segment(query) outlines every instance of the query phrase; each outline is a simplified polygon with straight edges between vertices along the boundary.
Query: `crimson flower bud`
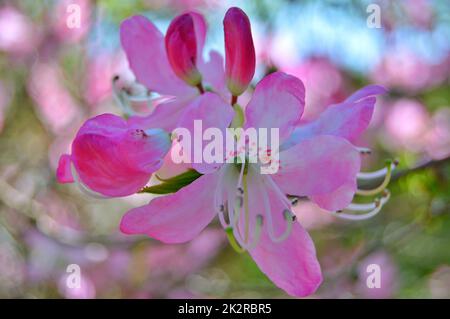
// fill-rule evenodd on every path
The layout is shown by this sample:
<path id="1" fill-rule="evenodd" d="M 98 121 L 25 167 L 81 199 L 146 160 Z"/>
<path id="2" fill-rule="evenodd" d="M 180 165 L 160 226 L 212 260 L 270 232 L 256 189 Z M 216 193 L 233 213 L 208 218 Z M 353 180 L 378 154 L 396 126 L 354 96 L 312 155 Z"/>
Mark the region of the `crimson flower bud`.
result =
<path id="1" fill-rule="evenodd" d="M 238 96 L 243 93 L 248 86 L 252 79 L 255 71 L 255 51 L 251 31 L 251 25 L 248 17 L 241 9 L 234 7 L 228 10 L 223 21 L 224 27 L 226 60 L 225 67 L 228 88 L 234 96 Z"/>
<path id="2" fill-rule="evenodd" d="M 167 31 L 165 38 L 165 43 L 168 60 L 175 74 L 191 86 L 198 86 L 201 82 L 201 75 L 196 67 L 197 55 L 197 47 L 195 31 L 193 18 L 188 12 L 173 19 Z"/>

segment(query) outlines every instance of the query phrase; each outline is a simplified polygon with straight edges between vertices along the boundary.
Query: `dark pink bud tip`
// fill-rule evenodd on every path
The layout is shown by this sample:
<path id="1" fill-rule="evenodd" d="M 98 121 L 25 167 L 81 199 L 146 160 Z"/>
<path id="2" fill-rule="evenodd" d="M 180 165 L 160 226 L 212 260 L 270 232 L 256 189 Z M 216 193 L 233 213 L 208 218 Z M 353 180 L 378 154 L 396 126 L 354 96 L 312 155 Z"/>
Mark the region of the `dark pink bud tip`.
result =
<path id="1" fill-rule="evenodd" d="M 193 18 L 188 12 L 175 18 L 171 23 L 167 31 L 165 38 L 165 43 L 168 59 L 171 66 L 176 75 L 190 85 L 197 86 L 201 81 L 201 76 L 196 67 L 197 55 L 197 47 L 195 31 Z"/>
<path id="2" fill-rule="evenodd" d="M 237 96 L 243 93 L 251 81 L 255 71 L 255 51 L 251 31 L 251 27 L 250 22 L 246 14 L 240 9 L 236 7 L 228 9 L 223 22 L 224 26 L 226 61 L 226 72 L 228 88 L 233 95 Z"/>

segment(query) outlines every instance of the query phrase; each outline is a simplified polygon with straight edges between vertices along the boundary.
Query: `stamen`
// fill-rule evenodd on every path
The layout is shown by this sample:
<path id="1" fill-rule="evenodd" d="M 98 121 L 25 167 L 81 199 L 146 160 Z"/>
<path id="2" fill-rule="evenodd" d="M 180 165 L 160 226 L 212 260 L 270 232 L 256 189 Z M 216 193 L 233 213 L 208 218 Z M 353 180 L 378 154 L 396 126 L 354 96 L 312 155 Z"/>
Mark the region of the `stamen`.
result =
<path id="1" fill-rule="evenodd" d="M 131 106 L 129 102 L 147 102 L 148 107 L 152 107 L 151 106 L 150 102 L 158 100 L 169 100 L 169 97 L 162 97 L 158 95 L 152 96 L 151 92 L 147 91 L 145 95 L 133 95 L 129 93 L 126 89 L 122 89 L 117 87 L 117 83 L 119 79 L 119 76 L 115 75 L 112 80 L 112 84 L 113 96 L 116 102 L 122 110 L 127 116 L 131 116 L 136 114 L 136 113 Z"/>
<path id="2" fill-rule="evenodd" d="M 114 99 L 120 108 L 121 108 L 125 115 L 130 116 L 135 115 L 136 113 L 131 107 L 126 96 L 124 94 L 125 92 L 117 87 L 117 82 L 119 79 L 119 75 L 118 77 L 117 75 L 113 77 L 112 82 L 112 87 L 113 95 Z"/>
<path id="3" fill-rule="evenodd" d="M 224 185 L 223 181 L 224 179 L 225 174 L 227 170 L 226 166 L 221 169 L 221 170 L 219 174 L 218 182 L 215 190 L 214 199 L 214 207 L 215 207 L 218 214 L 221 225 L 226 229 L 226 228 L 230 227 L 232 219 L 231 220 L 229 205 L 229 201 L 224 201 L 223 197 Z M 228 216 L 229 222 L 226 222 L 224 216 L 225 212 Z"/>
<path id="4" fill-rule="evenodd" d="M 341 212 L 331 212 L 331 214 L 339 218 L 356 221 L 361 220 L 365 220 L 373 217 L 379 213 L 390 197 L 390 192 L 386 189 L 385 189 L 382 197 L 374 200 L 374 202 L 366 204 L 359 204 L 353 203 L 348 206 L 345 210 L 354 211 L 365 211 L 368 213 L 362 214 L 349 214 Z"/>
<path id="5" fill-rule="evenodd" d="M 260 214 L 256 218 L 256 224 L 253 233 L 253 241 L 249 244 L 245 241 L 243 241 L 239 235 L 234 233 L 232 227 L 228 227 L 226 230 L 227 236 L 231 245 L 236 252 L 241 253 L 246 251 L 251 250 L 256 247 L 260 239 L 263 222 L 263 218 Z"/>
<path id="6" fill-rule="evenodd" d="M 389 165 L 387 166 L 379 170 L 372 172 L 361 172 L 357 174 L 357 178 L 363 180 L 369 180 L 376 179 L 381 177 L 385 177 L 388 171 Z M 388 161 L 388 164 L 389 164 L 390 164 L 391 170 L 393 170 L 397 167 L 398 163 L 399 162 L 395 160 L 393 161 Z"/>
<path id="7" fill-rule="evenodd" d="M 233 234 L 233 228 L 231 227 L 227 227 L 225 230 L 228 239 L 231 246 L 236 252 L 240 253 L 244 253 L 245 251 L 237 242 L 235 237 Z"/>
<path id="8" fill-rule="evenodd" d="M 267 180 L 269 182 L 269 186 L 274 190 L 282 201 L 285 207 L 289 209 L 292 204 L 292 203 L 288 198 L 281 190 L 272 179 L 270 176 L 266 176 L 266 182 Z"/>
<path id="9" fill-rule="evenodd" d="M 371 196 L 379 193 L 385 189 L 388 185 L 390 181 L 393 167 L 395 168 L 395 162 L 393 163 L 390 161 L 388 161 L 386 169 L 386 174 L 385 174 L 383 182 L 377 187 L 373 189 L 357 189 L 356 194 L 364 196 Z"/>
<path id="10" fill-rule="evenodd" d="M 290 203 L 285 195 L 281 193 L 283 197 L 279 198 L 285 207 L 283 211 L 283 216 L 287 224 L 286 228 L 282 234 L 278 236 L 275 235 L 274 230 L 272 217 L 272 213 L 270 208 L 270 204 L 268 200 L 268 196 L 263 196 L 264 209 L 266 214 L 267 224 L 267 229 L 269 236 L 273 242 L 281 242 L 287 239 L 292 231 L 292 226 L 293 220 L 292 216 L 295 215 L 290 211 Z M 273 184 L 270 183 L 271 178 L 268 176 L 264 176 L 269 181 L 269 185 L 275 186 L 277 188 L 276 184 L 272 181 Z M 286 200 L 289 203 L 289 204 L 286 204 Z"/>

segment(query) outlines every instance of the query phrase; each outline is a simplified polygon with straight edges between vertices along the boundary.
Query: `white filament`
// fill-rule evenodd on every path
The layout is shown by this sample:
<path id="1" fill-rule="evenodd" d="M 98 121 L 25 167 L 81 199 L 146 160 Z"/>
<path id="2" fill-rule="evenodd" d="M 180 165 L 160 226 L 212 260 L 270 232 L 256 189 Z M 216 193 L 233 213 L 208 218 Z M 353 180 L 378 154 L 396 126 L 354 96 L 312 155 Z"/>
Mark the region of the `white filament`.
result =
<path id="1" fill-rule="evenodd" d="M 388 167 L 385 167 L 381 169 L 376 171 L 370 172 L 361 172 L 357 174 L 357 178 L 361 180 L 369 180 L 376 179 L 381 177 L 385 177 L 388 172 Z M 396 168 L 397 164 L 398 163 L 394 162 L 392 163 L 391 164 L 391 170 L 393 170 Z"/>
<path id="2" fill-rule="evenodd" d="M 343 219 L 356 221 L 369 219 L 373 217 L 379 213 L 390 197 L 390 192 L 387 190 L 385 190 L 385 195 L 379 199 L 372 203 L 366 204 L 356 204 L 352 203 L 345 209 L 352 211 L 369 211 L 364 214 L 351 214 L 345 213 L 331 212 L 332 215 Z"/>

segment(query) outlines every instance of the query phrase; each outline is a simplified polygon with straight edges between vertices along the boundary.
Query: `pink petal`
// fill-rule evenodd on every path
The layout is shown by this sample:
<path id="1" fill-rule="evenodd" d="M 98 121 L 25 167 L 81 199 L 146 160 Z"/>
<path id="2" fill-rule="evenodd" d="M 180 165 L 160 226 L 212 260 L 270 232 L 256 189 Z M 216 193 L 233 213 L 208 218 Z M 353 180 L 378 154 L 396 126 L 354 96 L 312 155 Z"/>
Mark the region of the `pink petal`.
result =
<path id="1" fill-rule="evenodd" d="M 229 91 L 234 95 L 238 96 L 242 94 L 252 80 L 255 70 L 255 51 L 252 37 L 250 21 L 245 13 L 240 8 L 234 7 L 228 10 L 223 21 L 224 31 L 226 58 L 226 72 Z"/>
<path id="2" fill-rule="evenodd" d="M 281 72 L 276 72 L 267 76 L 257 84 L 252 98 L 247 106 L 245 110 L 246 116 L 246 127 L 265 128 L 279 128 L 280 140 L 282 141 L 289 137 L 299 119 L 303 113 L 305 101 L 305 89 L 302 81 L 295 77 Z"/>
<path id="3" fill-rule="evenodd" d="M 299 223 L 294 222 L 292 226 L 292 231 L 289 237 L 285 240 L 279 243 L 273 242 L 268 234 L 268 229 L 269 225 L 267 216 L 264 216 L 263 228 L 261 238 L 259 243 L 254 249 L 250 250 L 250 254 L 263 272 L 279 287 L 292 296 L 306 296 L 314 293 L 319 286 L 322 280 L 320 265 L 317 259 L 313 242 L 307 232 L 303 229 Z M 262 196 L 267 196 L 270 206 L 270 211 L 275 235 L 279 236 L 283 233 L 286 227 L 286 222 L 283 215 L 284 207 L 280 199 L 276 194 L 273 189 L 268 188 L 263 182 L 259 182 L 260 194 L 253 192 L 248 196 L 252 196 L 253 200 L 249 199 L 250 208 L 253 213 L 264 214 L 264 208 L 262 205 Z M 251 189 L 256 187 L 252 184 Z"/>
<path id="4" fill-rule="evenodd" d="M 223 57 L 217 51 L 213 50 L 209 54 L 209 61 L 203 63 L 198 66 L 202 74 L 204 82 L 212 86 L 213 90 L 229 101 L 229 92 L 226 87 L 225 70 L 224 71 Z"/>
<path id="5" fill-rule="evenodd" d="M 322 282 L 322 278 L 320 266 L 317 259 L 313 242 L 307 232 L 301 227 L 299 223 L 294 223 L 291 235 L 284 241 L 280 243 L 273 243 L 265 231 L 258 246 L 249 253 L 263 272 L 279 287 L 291 295 L 300 297 L 307 296 L 315 292 Z"/>
<path id="6" fill-rule="evenodd" d="M 302 196 L 322 195 L 330 193 L 335 191 L 344 184 L 356 179 L 356 175 L 360 169 L 360 155 L 356 148 L 346 140 L 339 137 L 328 135 L 320 135 L 302 141 L 298 144 L 280 153 L 280 159 L 281 163 L 278 173 L 272 176 L 286 194 Z"/>
<path id="7" fill-rule="evenodd" d="M 156 198 L 151 201 L 148 205 L 133 209 L 123 216 L 120 227 L 122 232 L 128 234 L 145 234 L 166 243 L 181 243 L 189 241 L 198 235 L 211 221 L 215 215 L 213 203 L 213 196 L 214 192 L 210 191 L 216 187 L 217 179 L 217 174 L 211 174 L 202 176 L 192 183 L 173 194 Z"/>
<path id="8" fill-rule="evenodd" d="M 221 98 L 216 93 L 206 92 L 192 102 L 186 109 L 179 122 L 178 126 L 182 128 L 186 128 L 190 133 L 193 140 L 195 134 L 196 135 L 201 137 L 204 131 L 210 128 L 216 128 L 220 130 L 224 138 L 225 136 L 225 130 L 229 125 L 233 119 L 234 113 L 233 109 Z M 209 173 L 215 170 L 221 166 L 221 163 L 206 163 L 204 160 L 199 163 L 193 163 L 193 167 L 201 173 Z M 205 145 L 210 142 L 203 141 L 202 145 L 196 145 L 192 142 L 191 158 L 195 160 L 194 156 L 195 152 L 202 153 Z M 201 120 L 201 132 L 199 127 L 194 127 L 194 121 Z M 222 139 L 225 143 L 225 138 Z"/>
<path id="9" fill-rule="evenodd" d="M 168 59 L 171 66 L 176 75 L 191 86 L 196 86 L 201 83 L 201 76 L 197 68 L 197 39 L 195 31 L 193 18 L 188 12 L 173 19 L 167 31 L 165 38 L 165 45 Z"/>
<path id="10" fill-rule="evenodd" d="M 316 120 L 310 123 L 297 127 L 288 140 L 284 143 L 283 147 L 288 148 L 302 140 L 312 136 L 324 134 L 340 136 L 349 140 L 355 140 L 368 126 L 372 117 L 376 100 L 374 95 L 383 94 L 387 91 L 383 87 L 375 85 L 371 85 L 360 89 L 343 102 L 338 104 L 329 106 Z"/>
<path id="11" fill-rule="evenodd" d="M 74 180 L 71 171 L 71 162 L 70 155 L 66 154 L 62 154 L 59 160 L 57 171 L 56 173 L 58 182 L 61 183 L 70 183 L 74 182 Z"/>
<path id="12" fill-rule="evenodd" d="M 123 119 L 111 114 L 103 114 L 88 120 L 80 129 L 72 145 L 72 153 L 71 158 L 81 181 L 92 190 L 107 196 L 124 196 L 132 194 L 141 189 L 148 181 L 152 173 L 160 167 L 164 157 L 171 145 L 169 135 L 164 131 L 157 129 L 145 131 L 138 127 L 132 126 Z"/>
<path id="13" fill-rule="evenodd" d="M 336 211 L 341 210 L 347 207 L 351 203 L 357 188 L 356 178 L 348 181 L 332 192 L 327 194 L 313 195 L 309 198 L 314 202 L 320 207 L 327 210 L 332 211 Z"/>
<path id="14" fill-rule="evenodd" d="M 347 102 L 356 102 L 367 97 L 385 94 L 387 93 L 387 89 L 382 86 L 378 85 L 369 85 L 362 88 L 355 92 L 349 97 L 344 101 Z"/>
<path id="15" fill-rule="evenodd" d="M 176 76 L 171 67 L 168 61 L 164 44 L 164 39 L 161 33 L 147 18 L 138 15 L 129 18 L 123 21 L 120 28 L 120 33 L 121 43 L 129 62 L 130 67 L 134 73 L 138 81 L 145 85 L 149 89 L 162 94 L 179 96 L 192 95 L 196 93 L 195 89 L 191 88 Z"/>
<path id="16" fill-rule="evenodd" d="M 187 13 L 192 17 L 194 25 L 196 40 L 197 53 L 197 57 L 199 61 L 202 59 L 203 49 L 205 42 L 206 37 L 207 27 L 205 19 L 202 14 L 201 14 L 197 12 L 191 11 Z"/>
<path id="17" fill-rule="evenodd" d="M 157 105 L 154 111 L 150 114 L 146 116 L 133 116 L 128 119 L 130 124 L 140 126 L 146 128 L 156 127 L 161 128 L 169 132 L 175 129 L 178 125 L 178 123 L 187 106 L 192 102 L 194 98 L 190 97 L 188 98 L 177 98 L 168 100 Z"/>

